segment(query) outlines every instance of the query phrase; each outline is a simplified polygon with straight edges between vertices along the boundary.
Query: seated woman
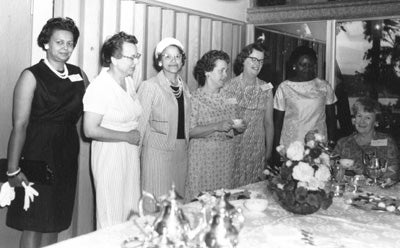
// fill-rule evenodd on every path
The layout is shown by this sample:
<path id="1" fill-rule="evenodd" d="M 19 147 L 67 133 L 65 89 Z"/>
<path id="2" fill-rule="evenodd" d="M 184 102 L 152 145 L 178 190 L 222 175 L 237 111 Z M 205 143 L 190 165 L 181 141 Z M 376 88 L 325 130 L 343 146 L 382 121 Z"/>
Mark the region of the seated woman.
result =
<path id="1" fill-rule="evenodd" d="M 354 170 L 358 174 L 363 174 L 364 170 L 363 159 L 363 153 L 374 153 L 379 158 L 387 158 L 388 168 L 383 177 L 386 178 L 390 178 L 391 180 L 398 181 L 399 164 L 399 156 L 398 149 L 394 140 L 389 135 L 375 131 L 374 127 L 377 125 L 376 116 L 380 109 L 379 103 L 373 99 L 364 97 L 366 98 L 360 98 L 353 104 L 352 109 L 354 114 L 353 123 L 355 126 L 356 132 L 339 140 L 335 148 L 335 152 L 339 154 L 341 158 L 348 158 L 354 160 L 354 164 L 350 169 Z"/>

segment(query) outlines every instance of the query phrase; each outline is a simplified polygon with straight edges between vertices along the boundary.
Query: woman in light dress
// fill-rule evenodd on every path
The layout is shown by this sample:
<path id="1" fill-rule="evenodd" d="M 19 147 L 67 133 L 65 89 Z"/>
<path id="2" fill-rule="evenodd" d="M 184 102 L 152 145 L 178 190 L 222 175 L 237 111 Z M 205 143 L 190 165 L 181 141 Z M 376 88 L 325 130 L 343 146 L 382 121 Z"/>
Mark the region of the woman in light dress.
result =
<path id="1" fill-rule="evenodd" d="M 105 42 L 101 50 L 102 65 L 109 68 L 99 74 L 88 88 L 83 100 L 84 106 L 84 131 L 86 136 L 92 139 L 91 162 L 96 193 L 96 205 L 97 229 L 102 228 L 126 221 L 132 212 L 137 210 L 138 201 L 141 194 L 140 187 L 140 175 L 139 146 L 140 134 L 137 128 L 142 109 L 135 92 L 126 82 L 126 78 L 132 75 L 140 57 L 136 47 L 137 41 L 134 35 L 129 35 L 120 31 Z"/>
<path id="2" fill-rule="evenodd" d="M 188 87 L 179 74 L 184 64 L 186 59 L 183 45 L 175 38 L 168 37 L 160 41 L 157 45 L 155 51 L 155 66 L 159 73 L 155 76 L 143 82 L 141 85 L 138 93 L 140 101 L 143 107 L 143 113 L 140 119 L 140 132 L 142 136 L 141 162 L 142 174 L 142 182 L 143 190 L 152 193 L 157 197 L 166 194 L 174 182 L 178 194 L 184 196 L 184 186 L 187 173 L 187 151 L 189 138 L 190 96 Z"/>
<path id="3" fill-rule="evenodd" d="M 330 140 L 334 139 L 336 124 L 334 103 L 336 102 L 336 97 L 332 88 L 327 81 L 320 79 L 316 77 L 316 67 L 317 57 L 315 51 L 311 48 L 305 46 L 301 46 L 296 48 L 290 56 L 289 63 L 293 71 L 293 75 L 287 80 L 281 83 L 277 89 L 274 99 L 274 111 L 275 133 L 274 142 L 277 146 L 279 142 L 286 147 L 292 142 L 297 141 L 303 141 L 307 131 L 316 130 Z"/>
<path id="4" fill-rule="evenodd" d="M 271 154 L 274 129 L 272 116 L 273 114 L 273 103 L 272 84 L 264 82 L 257 77 L 263 65 L 265 56 L 265 50 L 260 39 L 257 42 L 244 47 L 235 60 L 234 71 L 237 76 L 227 83 L 223 90 L 237 105 L 237 116 L 243 119 L 247 124 L 247 128 L 243 134 L 237 135 L 236 140 L 236 146 L 234 171 L 233 180 L 233 187 L 237 187 L 256 182 L 262 177 L 262 173 Z"/>
<path id="5" fill-rule="evenodd" d="M 186 183 L 186 188 L 185 199 L 190 200 L 197 196 L 201 191 L 231 188 L 232 184 L 234 157 L 234 129 L 243 133 L 245 127 L 244 124 L 234 125 L 232 120 L 235 119 L 235 104 L 230 103 L 228 98 L 224 94 L 220 93 L 220 89 L 224 86 L 227 76 L 228 65 L 230 61 L 228 54 L 222 51 L 212 50 L 202 56 L 194 68 L 194 75 L 200 87 L 192 94 L 191 103 L 190 133 L 188 177 Z"/>

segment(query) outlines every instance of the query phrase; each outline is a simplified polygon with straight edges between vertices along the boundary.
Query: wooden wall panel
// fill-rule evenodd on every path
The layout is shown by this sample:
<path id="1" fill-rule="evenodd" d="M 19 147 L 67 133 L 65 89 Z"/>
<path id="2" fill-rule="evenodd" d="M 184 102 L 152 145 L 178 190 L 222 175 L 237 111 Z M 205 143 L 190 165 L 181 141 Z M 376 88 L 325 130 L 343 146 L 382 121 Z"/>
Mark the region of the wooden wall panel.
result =
<path id="1" fill-rule="evenodd" d="M 145 79 L 145 65 L 147 65 L 147 60 L 151 59 L 152 61 L 153 57 L 145 54 L 147 50 L 146 33 L 147 21 L 147 6 L 144 4 L 139 3 L 135 3 L 134 8 L 134 22 L 133 33 L 136 37 L 138 40 L 138 50 L 142 55 L 142 56 L 136 68 L 137 72 L 142 80 Z"/>
<path id="2" fill-rule="evenodd" d="M 133 1 L 122 1 L 121 0 L 120 5 L 121 3 L 119 20 L 120 26 L 118 30 L 123 31 L 129 34 L 134 34 L 135 17 L 134 13 L 135 9 L 135 2 Z"/>
<path id="3" fill-rule="evenodd" d="M 189 14 L 180 12 L 176 14 L 176 22 L 175 37 L 183 44 L 185 48 L 185 52 L 187 53 L 189 44 L 188 38 L 189 24 Z M 187 81 L 188 67 L 186 64 L 182 69 L 181 75 L 184 81 Z"/>
<path id="4" fill-rule="evenodd" d="M 223 49 L 222 48 L 222 22 L 220 21 L 213 21 L 212 24 L 212 35 L 211 33 L 212 39 L 212 49 L 219 50 Z"/>
<path id="5" fill-rule="evenodd" d="M 102 39 L 101 41 L 103 42 L 118 31 L 119 31 L 120 25 L 119 19 L 120 13 L 120 0 L 103 0 L 102 13 Z"/>
<path id="6" fill-rule="evenodd" d="M 189 28 L 188 37 L 189 37 L 187 50 L 186 68 L 187 66 L 187 82 L 189 87 L 191 91 L 195 90 L 197 87 L 197 83 L 194 78 L 193 73 L 193 69 L 196 63 L 199 58 L 200 44 L 200 17 L 198 16 L 190 15 L 189 18 Z"/>
<path id="7" fill-rule="evenodd" d="M 232 50 L 233 44 L 232 45 L 233 40 L 232 39 L 233 27 L 231 23 L 223 23 L 222 26 L 222 50 L 230 54 Z"/>
<path id="8" fill-rule="evenodd" d="M 232 77 L 234 76 L 233 67 L 234 62 L 237 56 L 240 52 L 241 45 L 240 44 L 241 40 L 240 39 L 240 26 L 236 25 L 233 25 L 232 30 L 232 49 L 230 55 L 231 61 L 230 66 L 230 70 L 228 74 L 228 77 Z"/>
<path id="9" fill-rule="evenodd" d="M 212 30 L 212 23 L 211 19 L 207 18 L 201 18 L 200 35 L 200 57 L 205 53 L 211 50 L 211 35 L 210 30 Z"/>
<path id="10" fill-rule="evenodd" d="M 175 33 L 175 13 L 173 10 L 163 9 L 162 12 L 162 23 L 161 36 L 162 38 L 169 37 L 174 37 Z"/>
<path id="11" fill-rule="evenodd" d="M 146 27 L 148 31 L 147 33 L 147 37 L 146 41 L 147 45 L 146 51 L 148 59 L 146 62 L 145 75 L 145 79 L 147 79 L 153 76 L 157 73 L 154 67 L 153 66 L 153 59 L 149 59 L 154 57 L 154 54 L 155 48 L 157 44 L 161 39 L 161 8 L 159 7 L 148 6 L 147 27 Z"/>

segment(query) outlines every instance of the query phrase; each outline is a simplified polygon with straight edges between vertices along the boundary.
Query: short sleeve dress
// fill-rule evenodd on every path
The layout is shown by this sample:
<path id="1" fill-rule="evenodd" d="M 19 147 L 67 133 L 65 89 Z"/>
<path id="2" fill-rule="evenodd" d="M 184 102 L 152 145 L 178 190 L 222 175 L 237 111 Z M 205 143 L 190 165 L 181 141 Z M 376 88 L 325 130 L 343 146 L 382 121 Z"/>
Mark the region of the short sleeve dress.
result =
<path id="1" fill-rule="evenodd" d="M 330 105 L 335 103 L 337 99 L 332 88 L 327 81 L 316 78 L 310 81 L 296 82 L 286 80 L 279 85 L 275 94 L 274 101 L 274 109 L 285 112 L 285 113 L 281 135 L 280 144 L 286 147 L 292 142 L 297 141 L 304 141 L 304 138 L 307 132 L 311 130 L 318 130 L 319 133 L 327 136 L 326 116 L 325 109 L 326 105 Z"/>
<path id="2" fill-rule="evenodd" d="M 273 87 L 271 83 L 267 83 L 257 78 L 255 85 L 247 85 L 244 83 L 242 73 L 227 83 L 223 90 L 227 95 L 229 97 L 233 97 L 236 101 L 237 106 L 236 111 L 236 118 L 242 118 L 247 124 L 247 128 L 244 133 L 235 136 L 235 141 L 236 145 L 233 182 L 233 187 L 238 187 L 258 181 L 262 174 L 265 164 L 266 147 L 264 123 L 264 119 L 268 98 L 273 98 L 272 89 Z"/>
<path id="3" fill-rule="evenodd" d="M 55 176 L 55 185 L 47 186 L 36 184 L 32 186 L 40 193 L 26 212 L 23 208 L 24 200 L 24 191 L 22 187 L 16 187 L 16 197 L 8 209 L 6 223 L 10 227 L 20 230 L 27 230 L 41 232 L 59 232 L 68 228 L 71 223 L 77 179 L 79 140 L 76 125 L 82 113 L 82 100 L 85 90 L 85 86 L 80 68 L 69 64 L 66 64 L 70 77 L 64 79 L 59 77 L 42 61 L 26 70 L 32 72 L 36 80 L 36 87 L 32 103 L 29 123 L 27 129 L 25 144 L 22 151 L 22 155 L 25 159 L 46 161 L 54 172 Z"/>
<path id="4" fill-rule="evenodd" d="M 132 212 L 137 211 L 138 203 L 141 194 L 140 185 L 140 174 L 139 147 L 125 142 L 105 142 L 96 140 L 92 140 L 91 163 L 96 193 L 96 205 L 97 227 L 98 229 L 124 222 Z M 103 70 L 93 81 L 89 86 L 83 100 L 85 112 L 91 112 L 99 114 L 103 116 L 102 120 L 100 125 L 105 128 L 117 131 L 126 132 L 137 128 L 139 118 L 142 112 L 142 108 L 136 94 L 132 95 L 122 89 L 106 70 Z"/>
<path id="5" fill-rule="evenodd" d="M 188 176 L 186 181 L 185 194 L 185 199 L 190 200 L 197 196 L 200 192 L 208 190 L 214 190 L 222 188 L 230 188 L 232 184 L 233 167 L 234 159 L 234 149 L 233 130 L 229 132 L 215 132 L 203 138 L 191 138 L 189 145 L 189 157 Z M 190 128 L 211 124 L 225 120 L 235 118 L 235 107 L 224 94 L 218 93 L 213 94 L 204 92 L 199 88 L 192 94 L 191 103 L 191 107 Z"/>

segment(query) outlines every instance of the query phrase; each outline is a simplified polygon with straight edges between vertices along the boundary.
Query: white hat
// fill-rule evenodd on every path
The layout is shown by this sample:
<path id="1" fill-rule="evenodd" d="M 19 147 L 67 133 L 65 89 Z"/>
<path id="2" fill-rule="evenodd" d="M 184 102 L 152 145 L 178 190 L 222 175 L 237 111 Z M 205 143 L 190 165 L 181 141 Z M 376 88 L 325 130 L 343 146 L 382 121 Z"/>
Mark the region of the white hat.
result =
<path id="1" fill-rule="evenodd" d="M 170 37 L 167 37 L 163 39 L 157 44 L 155 51 L 155 57 L 158 58 L 158 57 L 164 50 L 166 48 L 169 46 L 174 45 L 178 47 L 183 50 L 184 50 L 184 47 L 180 41 L 174 38 Z"/>

